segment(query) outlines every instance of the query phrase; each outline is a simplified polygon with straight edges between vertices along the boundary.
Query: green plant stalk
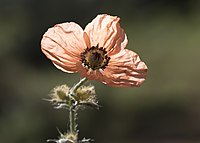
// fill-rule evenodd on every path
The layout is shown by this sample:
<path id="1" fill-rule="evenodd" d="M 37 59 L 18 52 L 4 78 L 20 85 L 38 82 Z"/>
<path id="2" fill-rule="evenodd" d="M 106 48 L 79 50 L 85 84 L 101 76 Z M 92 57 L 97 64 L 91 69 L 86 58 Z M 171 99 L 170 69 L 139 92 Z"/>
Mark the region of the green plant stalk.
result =
<path id="1" fill-rule="evenodd" d="M 74 97 L 78 88 L 84 84 L 87 80 L 87 78 L 82 78 L 81 80 L 70 89 L 69 94 L 70 99 L 69 102 L 69 125 L 70 123 L 69 128 L 71 133 L 76 133 L 76 116 L 77 112 L 75 111 L 77 111 L 76 106 L 77 103 L 75 102 L 77 102 Z M 73 103 L 74 102 L 76 103 Z"/>

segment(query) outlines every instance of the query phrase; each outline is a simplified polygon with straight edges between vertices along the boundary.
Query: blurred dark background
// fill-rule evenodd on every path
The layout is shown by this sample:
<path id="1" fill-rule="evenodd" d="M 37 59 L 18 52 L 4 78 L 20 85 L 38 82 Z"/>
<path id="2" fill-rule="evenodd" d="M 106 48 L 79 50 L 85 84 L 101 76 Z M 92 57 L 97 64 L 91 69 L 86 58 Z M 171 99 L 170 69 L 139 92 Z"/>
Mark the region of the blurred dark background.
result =
<path id="1" fill-rule="evenodd" d="M 96 88 L 100 103 L 103 107 L 99 111 L 93 110 L 82 111 L 79 115 L 79 120 L 80 138 L 85 137 L 90 137 L 95 139 L 95 143 L 200 143 L 200 90 L 199 86 L 200 74 L 200 1 L 196 0 L 121 0 L 57 0 L 0 0 L 0 100 L 0 143 L 43 143 L 50 138 L 57 138 L 58 134 L 56 126 L 62 131 L 66 131 L 68 117 L 68 113 L 63 110 L 54 110 L 50 104 L 41 99 L 47 98 L 49 91 L 57 85 L 66 84 L 71 85 L 80 79 L 79 74 L 67 74 L 55 68 L 51 62 L 44 56 L 40 49 L 40 43 L 42 36 L 47 29 L 58 23 L 69 21 L 74 21 L 84 28 L 98 13 L 106 13 L 119 16 L 121 19 L 121 25 L 128 35 L 129 43 L 127 48 L 134 50 L 138 53 L 143 61 L 145 61 L 149 68 L 147 80 L 140 88 L 112 88 L 97 82 L 92 81 Z"/>

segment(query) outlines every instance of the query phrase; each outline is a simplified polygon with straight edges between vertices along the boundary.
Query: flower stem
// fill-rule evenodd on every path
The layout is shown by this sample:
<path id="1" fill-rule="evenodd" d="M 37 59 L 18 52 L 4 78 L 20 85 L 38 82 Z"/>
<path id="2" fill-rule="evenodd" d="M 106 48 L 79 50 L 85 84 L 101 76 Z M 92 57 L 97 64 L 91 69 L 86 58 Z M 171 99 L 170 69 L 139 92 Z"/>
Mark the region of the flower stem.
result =
<path id="1" fill-rule="evenodd" d="M 75 133 L 76 131 L 76 116 L 77 112 L 76 114 L 76 109 L 73 109 L 73 107 L 71 105 L 69 114 L 70 118 L 70 131 L 71 133 Z"/>
<path id="2" fill-rule="evenodd" d="M 69 102 L 69 125 L 70 123 L 69 128 L 71 133 L 75 133 L 76 131 L 76 118 L 77 112 L 76 105 L 77 103 L 75 102 L 77 102 L 75 98 L 74 97 L 78 88 L 84 84 L 87 80 L 87 78 L 82 78 L 81 80 L 70 89 L 69 94 L 70 99 Z"/>

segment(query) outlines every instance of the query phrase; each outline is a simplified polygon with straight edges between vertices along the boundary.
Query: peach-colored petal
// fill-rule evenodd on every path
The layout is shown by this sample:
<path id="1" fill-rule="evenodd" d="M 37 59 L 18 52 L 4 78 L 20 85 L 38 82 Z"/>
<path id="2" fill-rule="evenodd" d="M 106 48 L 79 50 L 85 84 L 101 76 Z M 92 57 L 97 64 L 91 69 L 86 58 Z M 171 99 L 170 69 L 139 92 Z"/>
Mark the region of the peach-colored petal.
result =
<path id="1" fill-rule="evenodd" d="M 65 72 L 77 72 L 77 64 L 80 63 L 80 54 L 86 47 L 86 45 L 83 36 L 83 31 L 81 27 L 77 24 L 72 22 L 68 23 L 66 23 L 58 24 L 53 27 L 48 29 L 48 30 L 43 36 L 41 43 L 41 48 L 43 52 L 53 63 L 58 69 L 60 69 Z"/>
<path id="2" fill-rule="evenodd" d="M 90 80 L 96 80 L 114 87 L 125 87 L 140 86 L 144 81 L 146 77 L 147 71 L 147 67 L 144 62 L 141 61 L 139 57 L 135 52 L 125 49 L 128 42 L 127 37 L 124 31 L 120 26 L 119 21 L 121 20 L 116 16 L 112 16 L 104 14 L 97 16 L 92 22 L 87 25 L 84 31 L 82 29 L 79 25 L 73 22 L 67 23 L 58 24 L 48 30 L 43 36 L 41 43 L 41 48 L 44 53 L 53 63 L 57 68 L 65 72 L 79 72 L 82 76 L 87 78 Z M 94 64 L 89 59 L 93 59 L 95 58 L 100 58 L 93 62 L 98 62 Z M 92 47 L 100 49 L 87 49 Z M 93 65 L 99 65 L 99 67 L 93 67 Z M 96 56 L 94 58 L 91 56 Z"/>
<path id="3" fill-rule="evenodd" d="M 90 39 L 91 46 L 97 46 L 98 43 L 100 48 L 101 47 L 102 47 L 106 49 L 109 53 L 109 55 L 112 55 L 118 53 L 120 50 L 125 48 L 128 42 L 126 35 L 123 29 L 121 28 L 119 22 L 120 20 L 121 19 L 116 16 L 112 16 L 105 14 L 101 14 L 103 15 L 98 15 L 95 19 L 91 20 L 93 21 L 87 25 L 84 31 L 87 33 Z"/>
<path id="4" fill-rule="evenodd" d="M 147 71 L 147 67 L 144 62 L 141 61 L 139 57 L 135 52 L 125 49 L 118 53 L 118 54 L 111 57 L 108 67 L 103 71 L 104 81 L 107 84 L 114 87 L 125 87 L 140 86 L 144 81 L 146 77 Z"/>
<path id="5" fill-rule="evenodd" d="M 78 64 L 78 72 L 82 75 L 80 76 L 85 77 L 89 80 L 99 80 L 97 81 L 103 82 L 103 76 L 99 70 L 91 70 L 87 68 L 80 64 Z"/>
<path id="6" fill-rule="evenodd" d="M 87 33 L 85 31 L 83 36 L 86 44 L 89 49 L 91 46 L 90 39 Z"/>

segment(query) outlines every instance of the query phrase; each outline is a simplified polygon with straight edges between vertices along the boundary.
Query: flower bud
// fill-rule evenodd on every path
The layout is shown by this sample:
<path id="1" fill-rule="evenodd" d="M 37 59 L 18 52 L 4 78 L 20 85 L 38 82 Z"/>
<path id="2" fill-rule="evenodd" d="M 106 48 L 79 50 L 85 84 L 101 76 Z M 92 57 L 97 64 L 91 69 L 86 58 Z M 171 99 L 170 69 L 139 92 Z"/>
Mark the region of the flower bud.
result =
<path id="1" fill-rule="evenodd" d="M 70 132 L 72 133 L 66 133 L 62 136 L 60 137 L 71 143 L 77 143 L 78 138 L 78 134 L 74 132 Z"/>
<path id="2" fill-rule="evenodd" d="M 88 86 L 81 86 L 81 87 L 77 89 L 75 98 L 78 102 L 79 107 L 80 109 L 84 109 L 88 107 L 90 108 L 94 108 L 99 109 L 99 107 L 97 99 L 97 95 L 96 95 L 94 86 L 90 85 Z"/>
<path id="3" fill-rule="evenodd" d="M 96 99 L 96 95 L 95 91 L 94 86 L 90 85 L 88 86 L 81 86 L 81 87 L 77 89 L 76 95 L 75 99 L 76 97 L 77 101 L 81 102 L 82 101 L 95 101 Z"/>
<path id="4" fill-rule="evenodd" d="M 63 133 L 65 134 L 60 133 L 60 135 L 59 139 L 48 139 L 47 142 L 63 143 L 77 143 L 78 137 L 78 133 L 72 132 L 68 133 Z"/>
<path id="5" fill-rule="evenodd" d="M 58 102 L 65 102 L 69 100 L 68 94 L 69 90 L 69 87 L 66 85 L 59 85 L 61 86 L 56 86 L 50 93 L 50 97 L 51 97 L 50 101 L 53 102 L 57 103 Z"/>

